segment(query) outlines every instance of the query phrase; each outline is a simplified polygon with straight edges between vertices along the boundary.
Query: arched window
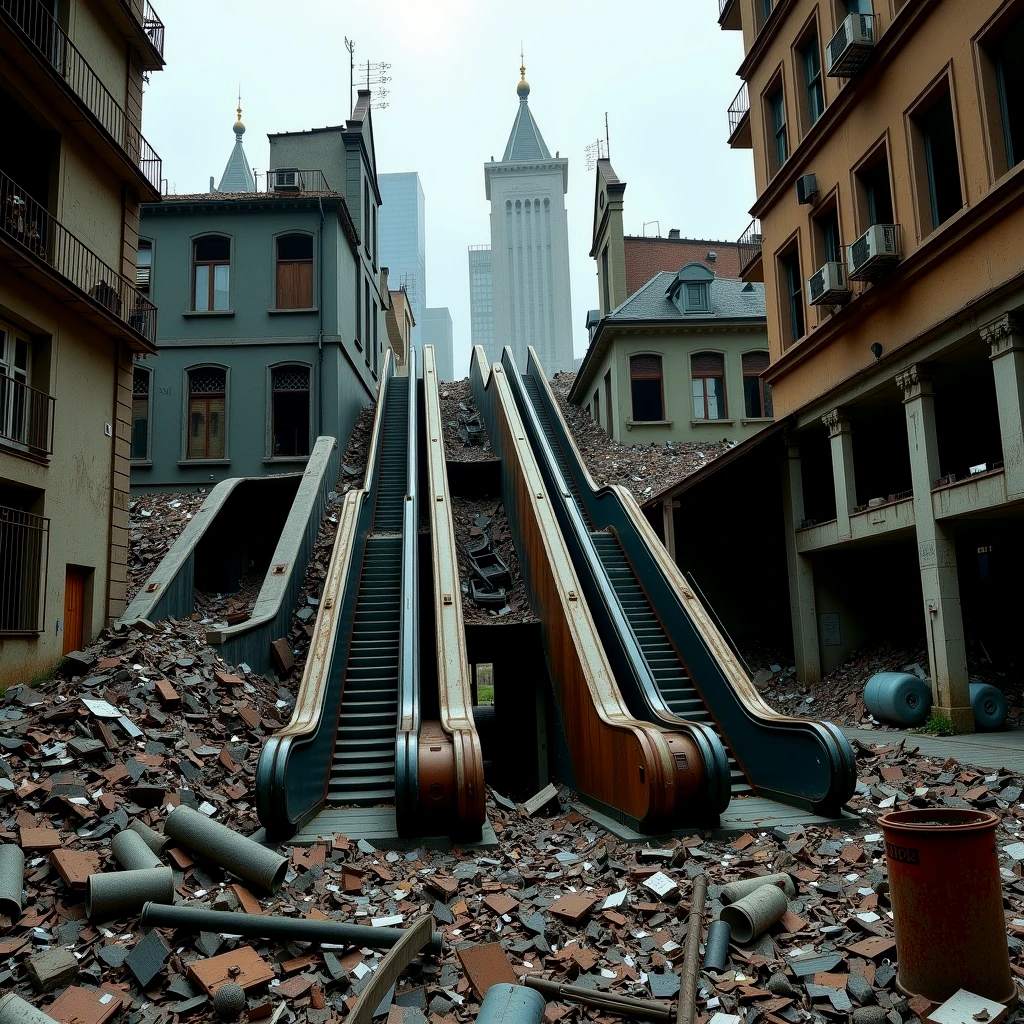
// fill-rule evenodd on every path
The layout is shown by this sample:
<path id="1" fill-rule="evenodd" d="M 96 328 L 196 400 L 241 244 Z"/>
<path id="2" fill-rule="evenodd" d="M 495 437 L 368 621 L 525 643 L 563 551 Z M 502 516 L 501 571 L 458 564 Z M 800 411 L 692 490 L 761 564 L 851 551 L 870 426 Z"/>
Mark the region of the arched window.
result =
<path id="1" fill-rule="evenodd" d="M 742 358 L 745 410 L 746 418 L 761 418 L 770 416 L 770 386 L 762 382 L 761 375 L 769 366 L 769 352 L 757 351 L 743 354 Z"/>
<path id="2" fill-rule="evenodd" d="M 215 367 L 202 367 L 188 371 L 188 418 L 187 459 L 224 459 L 226 451 L 226 370 Z"/>
<path id="3" fill-rule="evenodd" d="M 290 234 L 279 236 L 276 243 L 276 308 L 281 309 L 310 309 L 313 305 L 313 237 L 306 234 Z"/>
<path id="4" fill-rule="evenodd" d="M 661 421 L 665 419 L 664 410 L 664 398 L 662 382 L 662 358 L 657 355 L 636 355 L 630 357 L 630 371 L 632 418 L 634 422 Z"/>
<path id="5" fill-rule="evenodd" d="M 195 240 L 193 244 L 193 310 L 198 311 L 225 311 L 230 308 L 229 277 L 230 273 L 231 241 L 227 236 L 209 235 Z"/>
<path id="6" fill-rule="evenodd" d="M 724 356 L 720 353 L 696 353 L 691 356 L 691 371 L 693 394 L 694 419 L 706 419 L 713 420 L 726 418 L 726 410 L 724 380 Z"/>
<path id="7" fill-rule="evenodd" d="M 149 458 L 149 436 L 151 385 L 151 370 L 138 365 L 133 368 L 131 455 L 132 460 L 145 460 Z"/>
<path id="8" fill-rule="evenodd" d="M 271 372 L 272 382 L 272 455 L 277 457 L 307 456 L 310 450 L 310 371 L 307 365 L 287 365 L 273 368 Z"/>

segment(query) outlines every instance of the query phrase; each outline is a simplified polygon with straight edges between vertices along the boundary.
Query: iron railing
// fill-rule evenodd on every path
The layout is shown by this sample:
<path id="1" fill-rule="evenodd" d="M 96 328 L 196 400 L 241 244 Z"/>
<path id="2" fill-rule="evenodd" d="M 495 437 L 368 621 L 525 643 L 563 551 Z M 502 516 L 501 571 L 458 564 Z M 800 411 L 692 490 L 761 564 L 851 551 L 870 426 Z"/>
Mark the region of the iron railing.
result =
<path id="1" fill-rule="evenodd" d="M 142 135 L 138 125 L 131 120 L 82 55 L 39 0 L 0 0 L 0 12 L 15 24 L 41 59 L 52 67 L 96 119 L 115 144 L 139 169 L 156 190 L 160 190 L 162 167 L 161 159 Z"/>
<path id="2" fill-rule="evenodd" d="M 34 455 L 48 455 L 52 453 L 53 422 L 55 401 L 53 397 L 13 378 L 0 373 L 0 445 L 13 446 Z"/>
<path id="3" fill-rule="evenodd" d="M 728 109 L 729 127 L 729 141 L 736 134 L 743 120 L 749 113 L 749 99 L 748 84 L 744 81 Z"/>
<path id="4" fill-rule="evenodd" d="M 755 218 L 740 237 L 737 244 L 739 259 L 739 272 L 741 276 L 761 255 L 763 238 L 759 220 Z"/>
<path id="5" fill-rule="evenodd" d="M 130 281 L 107 264 L 6 175 L 0 172 L 0 236 L 16 242 L 92 299 L 107 309 L 149 342 L 156 344 L 156 308 Z"/>
<path id="6" fill-rule="evenodd" d="M 144 31 L 162 58 L 164 54 L 164 48 L 165 26 L 156 13 L 149 0 L 145 0 L 143 22 L 142 21 Z"/>
<path id="7" fill-rule="evenodd" d="M 45 600 L 50 520 L 21 510 L 0 506 L 0 634 L 9 633 L 42 632 L 45 620 Z"/>
<path id="8" fill-rule="evenodd" d="M 265 191 L 272 193 L 327 192 L 332 191 L 322 171 L 291 168 L 277 168 L 267 172 L 265 178 Z"/>
<path id="9" fill-rule="evenodd" d="M 734 0 L 719 0 L 718 7 L 719 5 L 719 18 L 723 15 L 726 9 Z"/>

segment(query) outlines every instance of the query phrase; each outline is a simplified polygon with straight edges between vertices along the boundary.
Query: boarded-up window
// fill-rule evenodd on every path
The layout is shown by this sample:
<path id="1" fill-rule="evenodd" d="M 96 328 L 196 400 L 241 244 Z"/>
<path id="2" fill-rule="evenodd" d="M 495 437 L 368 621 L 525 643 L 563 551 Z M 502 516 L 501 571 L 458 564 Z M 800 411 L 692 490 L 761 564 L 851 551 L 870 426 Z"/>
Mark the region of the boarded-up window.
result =
<path id="1" fill-rule="evenodd" d="M 698 353 L 691 356 L 691 369 L 694 419 L 726 419 L 724 368 L 724 356 L 720 353 Z"/>
<path id="2" fill-rule="evenodd" d="M 633 422 L 660 421 L 665 419 L 662 380 L 662 361 L 660 356 L 652 355 L 630 356 L 630 371 L 632 416 Z"/>
<path id="3" fill-rule="evenodd" d="M 277 261 L 276 306 L 280 309 L 310 309 L 313 305 L 313 236 L 296 234 L 282 236 L 277 239 Z"/>
<path id="4" fill-rule="evenodd" d="M 750 418 L 761 418 L 771 415 L 766 409 L 765 394 L 765 386 L 761 379 L 761 375 L 769 366 L 769 353 L 763 352 L 744 353 L 742 357 L 745 407 L 745 417 Z"/>
<path id="5" fill-rule="evenodd" d="M 214 368 L 202 368 L 189 371 L 188 423 L 187 459 L 224 459 L 226 447 L 226 370 Z"/>

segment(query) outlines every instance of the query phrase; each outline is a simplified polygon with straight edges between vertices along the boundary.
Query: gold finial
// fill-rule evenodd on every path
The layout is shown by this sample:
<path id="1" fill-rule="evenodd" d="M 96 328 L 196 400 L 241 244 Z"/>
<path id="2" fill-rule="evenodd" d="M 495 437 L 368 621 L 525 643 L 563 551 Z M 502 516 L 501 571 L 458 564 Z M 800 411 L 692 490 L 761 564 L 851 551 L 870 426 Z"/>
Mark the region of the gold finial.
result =
<path id="1" fill-rule="evenodd" d="M 239 84 L 238 101 L 238 105 L 236 110 L 237 116 L 236 122 L 233 126 L 233 131 L 240 137 L 245 131 L 245 127 L 242 121 L 242 111 L 240 93 L 240 86 Z"/>
<path id="2" fill-rule="evenodd" d="M 528 96 L 530 92 L 530 86 L 526 79 L 525 70 L 525 60 L 521 42 L 521 65 L 520 69 L 521 75 L 521 79 L 517 86 L 517 92 L 521 100 L 525 100 Z"/>

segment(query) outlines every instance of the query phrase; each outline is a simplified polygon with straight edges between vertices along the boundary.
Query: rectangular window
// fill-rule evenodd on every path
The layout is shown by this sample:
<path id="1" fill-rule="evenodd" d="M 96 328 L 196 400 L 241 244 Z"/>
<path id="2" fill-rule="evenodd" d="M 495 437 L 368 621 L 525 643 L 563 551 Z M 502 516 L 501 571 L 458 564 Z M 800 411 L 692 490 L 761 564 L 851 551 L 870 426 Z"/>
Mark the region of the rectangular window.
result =
<path id="1" fill-rule="evenodd" d="M 773 10 L 774 0 L 756 0 L 756 9 L 759 20 L 758 29 L 762 28 L 771 16 Z"/>
<path id="2" fill-rule="evenodd" d="M 662 381 L 662 361 L 660 356 L 652 355 L 630 356 L 630 370 L 632 417 L 634 422 L 664 421 L 664 405 Z"/>
<path id="3" fill-rule="evenodd" d="M 998 35 L 993 48 L 993 55 L 996 74 L 1007 170 L 1024 160 L 1024 61 L 1020 58 L 1024 50 L 1024 16 L 1021 16 Z"/>
<path id="4" fill-rule="evenodd" d="M 363 333 L 364 343 L 366 350 L 364 357 L 366 364 L 369 365 L 369 348 L 371 347 L 372 337 L 370 326 L 370 287 L 368 279 L 364 279 L 364 328 Z"/>
<path id="5" fill-rule="evenodd" d="M 272 421 L 273 455 L 277 457 L 308 456 L 310 448 L 310 373 L 307 366 L 285 366 L 272 369 Z"/>
<path id="6" fill-rule="evenodd" d="M 963 197 L 951 95 L 947 81 L 940 93 L 929 98 L 927 108 L 915 112 L 912 116 L 916 183 L 922 233 L 926 234 L 938 227 L 963 207 Z"/>
<path id="7" fill-rule="evenodd" d="M 784 95 L 781 82 L 777 89 L 768 96 L 767 101 L 771 136 L 768 141 L 769 166 L 770 174 L 774 176 L 786 161 L 788 157 L 788 147 Z"/>
<path id="8" fill-rule="evenodd" d="M 784 309 L 788 312 L 789 343 L 797 342 L 805 334 L 804 305 L 804 290 L 798 251 L 794 248 L 779 258 L 780 282 Z"/>
<path id="9" fill-rule="evenodd" d="M 709 312 L 709 290 L 707 282 L 688 282 L 685 284 L 684 307 L 686 312 Z"/>
<path id="10" fill-rule="evenodd" d="M 28 339 L 22 336 L 6 325 L 0 324 L 0 437 L 23 444 L 43 448 L 49 430 L 47 412 L 41 408 L 37 409 L 32 401 L 33 393 L 30 389 L 30 362 L 31 346 Z"/>
<path id="11" fill-rule="evenodd" d="M 136 267 L 136 285 L 139 291 L 147 295 L 150 288 L 153 250 L 151 241 L 140 238 L 138 244 Z"/>
<path id="12" fill-rule="evenodd" d="M 193 309 L 197 311 L 225 311 L 229 309 L 230 238 L 222 236 L 206 236 L 195 241 L 193 249 Z"/>
<path id="13" fill-rule="evenodd" d="M 187 459 L 224 459 L 226 450 L 226 371 L 215 368 L 201 368 L 189 372 Z"/>
<path id="14" fill-rule="evenodd" d="M 811 35 L 800 52 L 802 60 L 806 94 L 808 127 L 812 126 L 820 118 L 824 111 L 824 97 L 821 58 L 817 34 Z"/>
<path id="15" fill-rule="evenodd" d="M 595 421 L 600 424 L 601 420 L 600 391 L 595 391 L 593 400 L 594 416 Z"/>
<path id="16" fill-rule="evenodd" d="M 149 457 L 150 382 L 151 370 L 136 366 L 133 372 L 131 459 L 144 460 Z"/>
<path id="17" fill-rule="evenodd" d="M 895 222 L 888 162 L 885 147 L 881 146 L 874 157 L 858 170 L 856 176 L 858 191 L 858 201 L 860 226 L 862 234 L 869 226 L 877 224 L 891 224 Z"/>
<path id="18" fill-rule="evenodd" d="M 608 248 L 606 245 L 602 251 L 601 259 L 602 267 L 602 284 L 604 312 L 607 313 L 611 307 L 610 296 L 609 271 Z"/>
<path id="19" fill-rule="evenodd" d="M 314 302 L 313 289 L 313 239 L 311 235 L 294 234 L 278 237 L 276 244 L 276 309 L 307 309 L 313 307 Z"/>
<path id="20" fill-rule="evenodd" d="M 724 378 L 724 356 L 719 353 L 699 353 L 691 356 L 691 370 L 694 420 L 713 420 L 726 418 Z"/>
<path id="21" fill-rule="evenodd" d="M 833 207 L 814 218 L 814 224 L 816 231 L 817 253 L 819 265 L 830 262 L 843 262 L 843 256 L 837 207 Z"/>
<path id="22" fill-rule="evenodd" d="M 769 354 L 765 352 L 743 353 L 742 357 L 745 413 L 746 418 L 763 418 L 767 416 L 763 382 L 760 375 L 769 367 Z"/>
<path id="23" fill-rule="evenodd" d="M 373 313 L 373 323 L 372 327 L 373 347 L 373 370 L 375 374 L 379 371 L 379 342 L 378 327 L 379 313 L 376 301 L 372 303 Z"/>
<path id="24" fill-rule="evenodd" d="M 873 13 L 871 0 L 843 0 L 844 11 L 846 15 L 853 14 L 865 14 L 870 15 Z"/>
<path id="25" fill-rule="evenodd" d="M 610 436 L 613 432 L 614 428 L 613 424 L 611 375 L 610 370 L 606 372 L 604 379 L 606 415 L 607 423 L 607 431 Z"/>

